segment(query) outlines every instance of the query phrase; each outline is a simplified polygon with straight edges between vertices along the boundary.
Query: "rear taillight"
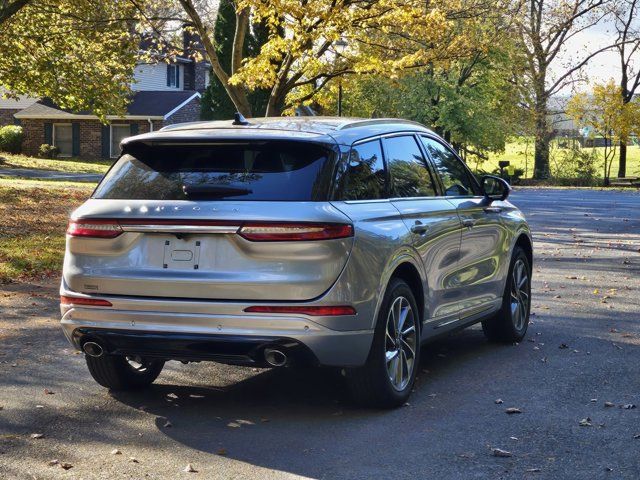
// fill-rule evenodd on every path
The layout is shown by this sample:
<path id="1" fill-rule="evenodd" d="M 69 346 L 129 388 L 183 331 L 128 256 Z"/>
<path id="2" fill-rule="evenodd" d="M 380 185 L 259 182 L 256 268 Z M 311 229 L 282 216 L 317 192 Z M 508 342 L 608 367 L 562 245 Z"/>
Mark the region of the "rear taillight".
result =
<path id="1" fill-rule="evenodd" d="M 71 236 L 80 237 L 109 238 L 114 238 L 120 235 L 123 231 L 121 227 L 116 220 L 84 219 L 72 220 L 69 221 L 67 230 L 67 234 Z"/>
<path id="2" fill-rule="evenodd" d="M 84 297 L 78 297 L 60 296 L 60 303 L 64 305 L 76 305 L 95 306 L 99 306 L 110 307 L 113 305 L 109 301 L 101 299 L 88 298 Z"/>
<path id="3" fill-rule="evenodd" d="M 245 222 L 237 233 L 244 238 L 251 241 L 299 241 L 320 240 L 339 239 L 353 236 L 353 225 L 345 224 L 303 223 L 269 223 Z"/>
<path id="4" fill-rule="evenodd" d="M 356 310 L 350 306 L 252 306 L 244 309 L 244 312 L 251 313 L 269 313 L 276 314 L 280 313 L 289 314 L 300 314 L 312 316 L 329 316 L 356 315 Z"/>

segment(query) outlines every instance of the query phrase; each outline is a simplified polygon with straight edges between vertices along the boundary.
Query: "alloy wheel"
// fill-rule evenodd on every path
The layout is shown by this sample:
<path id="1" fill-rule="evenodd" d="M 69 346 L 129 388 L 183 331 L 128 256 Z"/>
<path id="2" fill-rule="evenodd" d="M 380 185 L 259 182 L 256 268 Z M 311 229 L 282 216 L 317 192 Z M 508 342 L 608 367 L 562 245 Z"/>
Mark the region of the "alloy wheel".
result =
<path id="1" fill-rule="evenodd" d="M 396 391 L 403 391 L 410 382 L 415 365 L 417 342 L 417 328 L 415 316 L 410 303 L 405 297 L 399 296 L 393 301 L 387 317 L 385 343 L 385 356 L 387 372 L 392 385 Z"/>

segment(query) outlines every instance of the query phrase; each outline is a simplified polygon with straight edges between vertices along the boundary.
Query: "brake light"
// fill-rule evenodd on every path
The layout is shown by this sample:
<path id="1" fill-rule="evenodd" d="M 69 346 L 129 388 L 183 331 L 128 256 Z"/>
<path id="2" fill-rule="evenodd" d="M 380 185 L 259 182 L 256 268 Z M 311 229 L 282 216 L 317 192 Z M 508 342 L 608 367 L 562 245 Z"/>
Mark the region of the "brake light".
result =
<path id="1" fill-rule="evenodd" d="M 251 313 L 279 313 L 292 314 L 297 313 L 312 316 L 330 316 L 353 315 L 357 313 L 353 307 L 349 306 L 252 306 L 244 309 L 244 312 Z"/>
<path id="2" fill-rule="evenodd" d="M 84 297 L 78 297 L 60 296 L 60 303 L 64 305 L 76 305 L 97 306 L 101 306 L 110 307 L 113 305 L 109 301 L 101 299 L 88 298 Z"/>
<path id="3" fill-rule="evenodd" d="M 350 224 L 304 223 L 267 223 L 248 222 L 243 224 L 237 234 L 250 241 L 299 241 L 320 240 L 339 239 L 353 236 L 353 228 Z"/>
<path id="4" fill-rule="evenodd" d="M 120 235 L 123 231 L 121 227 L 116 220 L 90 219 L 83 219 L 73 220 L 73 219 L 69 221 L 66 233 L 71 236 L 80 237 L 109 238 L 114 238 Z"/>

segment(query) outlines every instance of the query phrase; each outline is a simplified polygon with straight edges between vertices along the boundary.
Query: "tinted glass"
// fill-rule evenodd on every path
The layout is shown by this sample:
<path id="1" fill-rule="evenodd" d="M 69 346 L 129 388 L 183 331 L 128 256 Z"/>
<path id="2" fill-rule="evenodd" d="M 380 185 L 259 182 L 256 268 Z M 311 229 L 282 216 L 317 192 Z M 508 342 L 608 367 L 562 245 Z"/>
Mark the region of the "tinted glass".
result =
<path id="1" fill-rule="evenodd" d="M 413 136 L 398 136 L 384 139 L 387 156 L 387 162 L 392 180 L 392 189 L 394 197 L 414 197 L 435 196 L 435 190 L 431 176 L 426 166 L 424 159 L 417 143 Z"/>
<path id="2" fill-rule="evenodd" d="M 119 159 L 97 188 L 93 198 L 114 199 L 191 200 L 245 200 L 300 201 L 327 200 L 327 177 L 324 173 L 330 151 L 318 145 L 300 142 L 280 142 L 272 141 L 240 144 L 192 145 L 162 145 L 148 146 L 140 144 L 129 145 L 127 153 Z"/>
<path id="3" fill-rule="evenodd" d="M 464 165 L 451 150 L 441 143 L 430 138 L 420 137 L 423 143 L 434 163 L 434 165 L 443 182 L 445 193 L 448 196 L 473 196 L 477 194 L 478 189 Z"/>
<path id="4" fill-rule="evenodd" d="M 354 146 L 350 153 L 349 163 L 346 174 L 342 177 L 345 183 L 342 189 L 342 198 L 345 200 L 362 200 L 379 199 L 385 197 L 385 172 L 381 145 L 379 140 L 376 140 Z"/>

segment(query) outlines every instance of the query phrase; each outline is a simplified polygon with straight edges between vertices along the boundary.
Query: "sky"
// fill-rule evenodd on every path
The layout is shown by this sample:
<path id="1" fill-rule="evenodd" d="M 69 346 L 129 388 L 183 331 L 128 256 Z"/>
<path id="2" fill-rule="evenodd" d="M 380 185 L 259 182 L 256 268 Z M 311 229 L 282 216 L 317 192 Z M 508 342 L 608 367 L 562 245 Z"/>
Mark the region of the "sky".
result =
<path id="1" fill-rule="evenodd" d="M 613 29 L 610 23 L 602 22 L 587 30 L 578 34 L 569 41 L 567 47 L 563 53 L 562 58 L 558 58 L 556 62 L 552 64 L 552 72 L 559 72 L 563 70 L 562 63 L 579 63 L 587 54 L 609 45 L 615 41 L 615 34 L 611 33 Z M 582 71 L 589 83 L 582 82 L 574 85 L 575 90 L 588 91 L 593 83 L 603 83 L 612 78 L 618 84 L 620 77 L 620 68 L 617 50 L 612 50 L 600 54 L 593 58 Z M 571 95 L 573 89 L 566 88 L 559 94 L 564 95 Z"/>

